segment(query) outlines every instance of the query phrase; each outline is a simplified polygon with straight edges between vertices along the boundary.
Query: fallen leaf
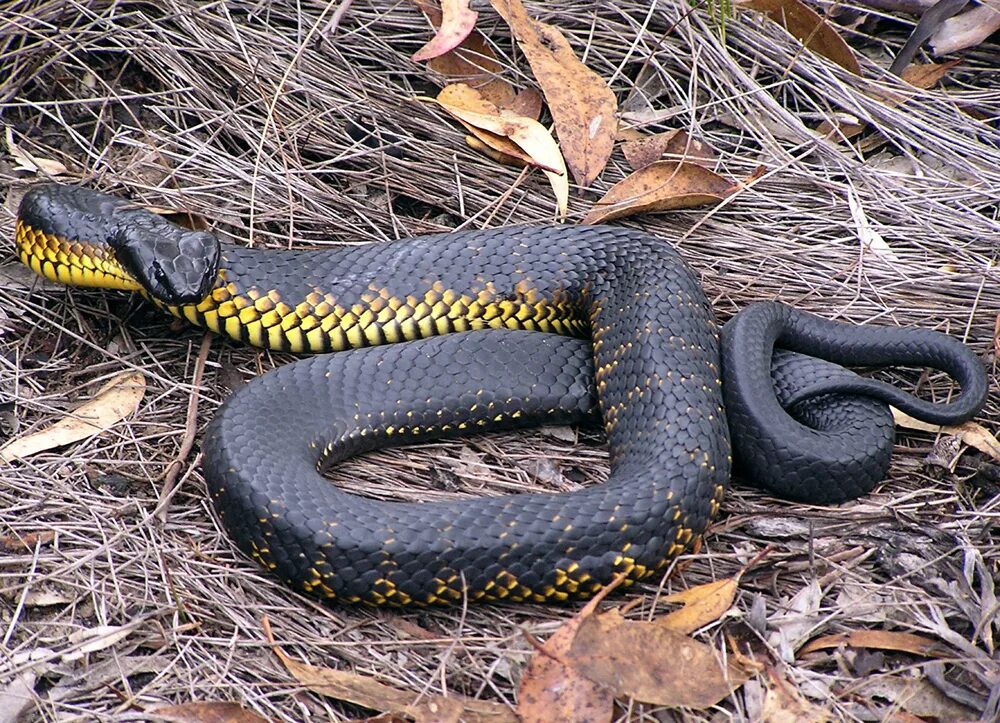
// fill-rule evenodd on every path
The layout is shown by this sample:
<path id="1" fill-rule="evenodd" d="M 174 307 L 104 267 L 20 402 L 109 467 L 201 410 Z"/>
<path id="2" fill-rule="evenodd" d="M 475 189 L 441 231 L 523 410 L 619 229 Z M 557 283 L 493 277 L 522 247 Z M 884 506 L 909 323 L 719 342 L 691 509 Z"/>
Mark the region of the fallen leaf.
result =
<path id="1" fill-rule="evenodd" d="M 714 582 L 704 584 L 661 598 L 664 602 L 683 604 L 683 608 L 672 612 L 658 619 L 657 623 L 679 633 L 689 634 L 708 624 L 717 620 L 732 607 L 738 587 L 739 577 L 735 576 Z"/>
<path id="2" fill-rule="evenodd" d="M 393 629 L 401 635 L 412 639 L 419 640 L 430 641 L 439 639 L 441 635 L 433 632 L 411 620 L 387 611 L 384 615 L 385 619 Z"/>
<path id="3" fill-rule="evenodd" d="M 59 447 L 88 438 L 106 430 L 135 411 L 144 395 L 146 386 L 144 376 L 139 372 L 124 372 L 114 377 L 99 390 L 94 398 L 79 407 L 72 413 L 43 430 L 12 440 L 0 449 L 0 461 L 8 461 L 29 456 L 55 447 Z"/>
<path id="4" fill-rule="evenodd" d="M 719 202 L 735 190 L 736 184 L 711 171 L 693 163 L 669 161 L 658 161 L 630 175 L 612 187 L 591 209 L 581 222 L 585 224 L 599 223 L 640 213 L 695 207 Z"/>
<path id="5" fill-rule="evenodd" d="M 813 633 L 823 618 L 819 611 L 823 596 L 823 592 L 818 581 L 813 579 L 795 594 L 781 609 L 769 617 L 768 622 L 773 631 L 768 636 L 767 643 L 777 650 L 781 659 L 787 662 L 795 661 L 795 653 L 809 635 Z"/>
<path id="6" fill-rule="evenodd" d="M 906 68 L 901 74 L 901 78 L 915 87 L 925 89 L 931 88 L 943 77 L 945 72 L 961 61 L 957 60 L 942 64 L 913 65 Z M 824 121 L 817 127 L 816 132 L 826 137 L 836 137 L 843 140 L 848 140 L 861 134 L 867 127 L 866 123 L 853 122 L 849 120 Z M 878 94 L 879 99 L 889 107 L 896 107 L 905 102 L 906 97 L 896 93 L 886 91 Z"/>
<path id="7" fill-rule="evenodd" d="M 500 115 L 499 106 L 485 98 L 475 89 L 464 83 L 456 83 L 443 87 L 434 101 L 446 107 L 449 112 L 453 109 L 459 109 L 487 115 Z"/>
<path id="8" fill-rule="evenodd" d="M 45 588 L 41 589 L 32 589 L 21 598 L 25 607 L 44 607 L 56 605 L 65 605 L 75 600 L 77 596 L 67 591 L 64 591 L 57 588 Z"/>
<path id="9" fill-rule="evenodd" d="M 631 88 L 621 106 L 621 117 L 639 121 L 640 117 L 649 113 L 658 114 L 662 112 L 665 104 L 655 102 L 671 91 L 664 79 L 664 75 L 661 71 L 662 67 L 654 55 L 646 58 L 636 76 Z"/>
<path id="10" fill-rule="evenodd" d="M 861 75 L 860 66 L 855 53 L 830 24 L 818 14 L 799 0 L 737 0 L 737 6 L 761 12 L 780 25 L 812 51 L 829 59 L 855 75 Z"/>
<path id="11" fill-rule="evenodd" d="M 146 710 L 145 714 L 173 723 L 267 723 L 268 719 L 243 707 L 237 703 L 217 701 L 215 702 L 189 702 L 176 705 L 160 706 Z"/>
<path id="12" fill-rule="evenodd" d="M 954 60 L 947 63 L 920 65 L 912 65 L 902 72 L 901 78 L 916 88 L 928 89 L 943 78 L 945 73 L 961 61 Z M 835 120 L 821 122 L 815 131 L 819 134 L 830 138 L 835 137 L 842 140 L 848 140 L 861 134 L 868 126 L 864 123 L 859 123 L 848 120 Z M 886 91 L 878 94 L 879 99 L 888 107 L 893 108 L 903 104 L 907 99 L 904 95 Z"/>
<path id="13" fill-rule="evenodd" d="M 48 176 L 58 176 L 67 175 L 69 172 L 65 165 L 55 160 L 37 157 L 20 147 L 14 140 L 11 127 L 7 126 L 5 130 L 5 139 L 8 151 L 15 161 L 14 170 L 19 170 L 42 174 Z"/>
<path id="14" fill-rule="evenodd" d="M 38 544 L 45 545 L 51 543 L 55 538 L 55 531 L 47 530 L 49 531 L 35 532 L 19 535 L 13 535 L 0 536 L 0 551 L 12 553 L 23 552 L 32 552 Z"/>
<path id="15" fill-rule="evenodd" d="M 998 313 L 995 319 L 994 329 L 993 346 L 995 354 L 1000 355 L 1000 313 Z"/>
<path id="16" fill-rule="evenodd" d="M 461 702 L 454 698 L 447 698 L 440 696 L 429 696 L 406 708 L 406 714 L 418 723 L 458 723 L 464 719 L 465 709 Z"/>
<path id="17" fill-rule="evenodd" d="M 137 628 L 135 623 L 124 625 L 102 625 L 77 631 L 69 635 L 67 640 L 73 646 L 71 650 L 60 657 L 64 663 L 74 662 L 83 658 L 88 654 L 103 650 L 116 644 L 130 635 Z"/>
<path id="18" fill-rule="evenodd" d="M 617 103 L 614 93 L 602 78 L 579 61 L 567 40 L 557 28 L 530 18 L 520 0 L 491 0 L 491 4 L 510 26 L 513 34 L 529 63 L 547 102 L 567 165 L 579 185 L 586 187 L 602 172 L 612 152 L 617 130 Z"/>
<path id="19" fill-rule="evenodd" d="M 455 115 L 452 110 L 459 109 L 479 114 L 524 123 L 515 112 L 501 109 L 481 96 L 476 90 L 465 84 L 453 84 L 442 89 L 437 98 L 437 102 L 460 121 L 474 136 L 474 141 L 465 140 L 474 149 L 482 151 L 499 162 L 518 167 L 528 165 L 538 167 L 556 174 L 560 176 L 560 188 L 565 185 L 565 193 L 568 201 L 568 182 L 566 178 L 565 167 L 549 167 L 540 163 L 509 138 L 473 124 Z"/>
<path id="20" fill-rule="evenodd" d="M 516 155 L 509 154 L 498 150 L 482 141 L 478 136 L 468 135 L 463 138 L 469 147 L 482 153 L 498 163 L 518 168 L 523 168 L 531 164 L 520 154 Z M 506 140 L 498 136 L 496 137 L 499 141 Z"/>
<path id="21" fill-rule="evenodd" d="M 541 168 L 547 177 L 555 195 L 560 218 L 565 216 L 568 206 L 568 182 L 565 163 L 558 146 L 547 129 L 535 120 L 517 115 L 511 111 L 499 108 L 477 95 L 471 96 L 475 91 L 462 83 L 445 87 L 434 101 L 476 135 L 479 140 L 502 153 L 516 157 Z M 509 140 L 509 144 L 498 141 L 497 137 Z"/>
<path id="22" fill-rule="evenodd" d="M 39 676 L 33 669 L 28 669 L 13 677 L 8 678 L 9 682 L 0 690 L 0 723 L 16 723 L 24 719 L 21 714 L 29 707 L 36 708 L 36 699 L 35 686 Z"/>
<path id="23" fill-rule="evenodd" d="M 853 694 L 867 698 L 878 697 L 889 701 L 915 716 L 917 721 L 952 721 L 957 723 L 963 721 L 982 721 L 981 713 L 950 699 L 940 690 L 925 678 L 906 678 L 884 675 L 877 675 L 858 682 Z"/>
<path id="24" fill-rule="evenodd" d="M 864 123 L 857 123 L 845 120 L 843 121 L 824 121 L 817 127 L 816 132 L 822 136 L 839 140 L 848 140 L 861 134 L 868 126 Z"/>
<path id="25" fill-rule="evenodd" d="M 500 104 L 500 107 L 508 109 L 517 115 L 533 119 L 538 120 L 541 114 L 543 99 L 540 93 L 531 87 L 520 90 L 516 95 L 509 103 L 504 104 Z"/>
<path id="26" fill-rule="evenodd" d="M 589 678 L 610 688 L 616 696 L 628 696 L 649 704 L 704 709 L 716 704 L 741 686 L 750 676 L 736 665 L 723 662 L 718 651 L 683 634 L 665 627 L 656 621 L 626 621 L 618 609 L 583 619 L 571 647 L 571 665 Z"/>
<path id="27" fill-rule="evenodd" d="M 968 47 L 978 45 L 1000 28 L 1000 9 L 987 3 L 983 3 L 946 20 L 930 39 L 930 44 L 934 55 L 939 56 L 949 54 Z"/>
<path id="28" fill-rule="evenodd" d="M 918 420 L 895 408 L 891 407 L 895 424 L 901 427 L 938 434 L 943 434 L 956 437 L 962 442 L 990 456 L 995 460 L 1000 461 L 1000 441 L 986 428 L 974 422 L 967 422 L 957 426 L 932 424 Z"/>
<path id="29" fill-rule="evenodd" d="M 620 126 L 616 135 L 616 140 L 625 143 L 634 141 L 638 141 L 649 138 L 649 136 L 636 128 L 626 127 Z M 668 131 L 664 133 L 673 133 L 673 131 Z"/>
<path id="30" fill-rule="evenodd" d="M 517 712 L 523 723 L 547 723 L 551 721 L 565 721 L 569 723 L 605 723 L 612 718 L 614 701 L 612 692 L 605 686 L 585 677 L 571 665 L 569 658 L 571 648 L 582 623 L 593 615 L 599 602 L 625 579 L 621 576 L 596 595 L 574 616 L 553 633 L 530 660 L 522 676 L 518 694 Z"/>
<path id="31" fill-rule="evenodd" d="M 418 723 L 428 723 L 451 720 L 434 716 L 454 709 L 455 701 L 461 706 L 460 719 L 472 723 L 517 723 L 518 719 L 507 706 L 457 695 L 447 697 L 397 689 L 379 682 L 371 677 L 304 663 L 290 657 L 275 643 L 268 619 L 264 618 L 263 624 L 265 635 L 275 654 L 288 671 L 301 685 L 318 694 L 358 705 L 369 709 L 404 714 L 414 719 Z"/>
<path id="32" fill-rule="evenodd" d="M 773 668 L 768 667 L 768 677 L 770 684 L 767 688 L 762 706 L 761 715 L 761 723 L 826 723 L 832 719 L 829 712 L 814 705 L 808 701 L 786 680 L 780 677 Z"/>
<path id="33" fill-rule="evenodd" d="M 626 159 L 634 170 L 639 170 L 663 158 L 665 154 L 683 157 L 680 159 L 708 167 L 714 163 L 715 155 L 710 147 L 703 143 L 690 138 L 689 134 L 680 128 L 624 142 L 621 147 Z"/>
<path id="34" fill-rule="evenodd" d="M 479 14 L 469 8 L 469 0 L 441 0 L 441 21 L 436 30 L 435 36 L 412 56 L 412 60 L 418 62 L 430 60 L 451 51 L 460 45 L 474 29 Z"/>
<path id="35" fill-rule="evenodd" d="M 901 261 L 884 238 L 872 225 L 868 218 L 860 199 L 853 186 L 849 185 L 847 189 L 847 197 L 849 209 L 856 228 L 857 234 L 863 249 L 870 251 L 876 256 L 889 261 L 896 262 Z"/>
<path id="36" fill-rule="evenodd" d="M 906 652 L 926 657 L 939 657 L 948 654 L 948 650 L 937 641 L 916 634 L 878 630 L 859 630 L 846 633 L 834 634 L 815 639 L 802 647 L 797 654 L 802 655 L 824 649 L 836 648 L 842 645 L 861 648 L 871 648 Z"/>
<path id="37" fill-rule="evenodd" d="M 485 38 L 478 30 L 473 29 L 458 47 L 429 61 L 428 67 L 441 75 L 466 83 L 473 87 L 485 98 L 499 106 L 510 102 L 516 96 L 513 87 L 500 76 L 504 69 L 497 59 Z M 435 27 L 440 27 L 443 18 L 440 9 L 422 0 L 414 0 L 416 5 L 425 13 Z"/>
<path id="38" fill-rule="evenodd" d="M 901 78 L 912 86 L 923 89 L 929 89 L 941 81 L 949 70 L 962 62 L 958 59 L 944 63 L 912 64 L 905 68 L 901 74 Z"/>
<path id="39" fill-rule="evenodd" d="M 58 681 L 46 691 L 46 697 L 52 704 L 69 699 L 79 700 L 91 691 L 108 690 L 125 679 L 148 673 L 151 679 L 176 665 L 176 660 L 170 656 L 157 654 L 147 655 L 129 655 L 123 651 L 109 656 L 100 656 L 101 660 L 90 660 L 84 665 L 61 669 L 59 676 L 52 678 Z M 172 632 L 177 633 L 181 632 L 180 628 L 175 628 Z M 144 644 L 155 644 L 151 639 Z M 164 641 L 163 648 L 167 648 L 169 644 Z"/>

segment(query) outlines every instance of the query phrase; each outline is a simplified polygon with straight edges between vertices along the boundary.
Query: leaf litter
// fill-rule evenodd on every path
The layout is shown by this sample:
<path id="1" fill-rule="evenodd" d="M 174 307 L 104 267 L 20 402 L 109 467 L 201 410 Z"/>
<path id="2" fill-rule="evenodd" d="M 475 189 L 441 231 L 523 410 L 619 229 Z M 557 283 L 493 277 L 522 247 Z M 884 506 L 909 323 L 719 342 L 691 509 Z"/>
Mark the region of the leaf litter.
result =
<path id="1" fill-rule="evenodd" d="M 521 13 L 554 63 L 539 72 L 500 15 L 481 4 L 477 26 L 454 48 L 422 64 L 410 59 L 431 36 L 423 11 L 408 3 L 386 8 L 347 6 L 330 38 L 316 46 L 302 41 L 329 20 L 318 8 L 273 3 L 265 16 L 254 3 L 156 8 L 60 19 L 69 10 L 49 0 L 21 0 L 12 8 L 25 39 L 0 41 L 7 73 L 0 83 L 12 145 L 33 165 L 0 166 L 8 191 L 61 169 L 151 206 L 189 208 L 232 237 L 274 246 L 327 244 L 333 238 L 372 240 L 474 224 L 531 223 L 551 218 L 551 195 L 538 173 L 523 174 L 480 156 L 434 114 L 408 101 L 431 86 L 465 82 L 496 107 L 554 126 L 562 150 L 591 181 L 568 205 L 567 218 L 580 219 L 628 172 L 615 121 L 606 158 L 606 103 L 574 109 L 580 138 L 564 140 L 554 98 L 555 63 L 564 61 L 593 93 L 625 98 L 653 92 L 657 100 L 629 108 L 630 141 L 686 134 L 711 150 L 710 170 L 722 178 L 757 178 L 730 202 L 695 212 L 647 211 L 628 220 L 681 245 L 723 318 L 755 298 L 779 298 L 832 317 L 941 328 L 963 337 L 991 364 L 997 293 L 991 264 L 1000 159 L 988 119 L 1000 113 L 983 48 L 942 69 L 914 70 L 909 84 L 871 75 L 906 39 L 893 30 L 870 37 L 881 52 L 853 77 L 770 21 L 731 23 L 721 47 L 701 10 L 625 3 L 589 9 L 531 4 Z M 143 368 L 148 390 L 140 407 L 108 433 L 27 460 L 0 464 L 0 536 L 17 542 L 2 558 L 5 635 L 14 655 L 0 687 L 31 695 L 29 719 L 120 712 L 125 701 L 191 702 L 191 682 L 211 681 L 214 696 L 271 720 L 364 716 L 363 709 L 303 689 L 266 644 L 258 625 L 261 614 L 276 620 L 288 656 L 363 677 L 432 704 L 381 720 L 455 716 L 452 700 L 481 700 L 513 711 L 537 650 L 530 640 L 553 639 L 575 610 L 529 606 L 386 613 L 359 609 L 323 609 L 289 591 L 235 553 L 207 510 L 197 460 L 188 462 L 162 524 L 154 517 L 163 467 L 177 456 L 199 334 L 125 305 L 122 297 L 0 281 L 0 434 L 12 413 L 20 429 L 43 429 L 64 415 L 75 389 L 128 368 Z M 663 626 L 673 615 L 678 650 L 704 646 L 719 671 L 734 663 L 756 676 L 715 704 L 735 721 L 762 710 L 772 719 L 819 710 L 832 719 L 880 718 L 894 711 L 989 718 L 995 671 L 989 639 L 996 597 L 985 580 L 999 553 L 987 526 L 997 495 L 992 456 L 959 448 L 943 470 L 929 461 L 936 430 L 901 433 L 890 479 L 869 497 L 825 510 L 776 500 L 737 485 L 701 550 L 685 558 L 672 579 L 634 586 L 623 599 L 643 613 L 593 612 L 578 642 L 594 677 L 645 665 L 620 647 L 602 650 L 629 623 Z M 437 471 L 460 465 L 462 443 L 441 443 L 403 452 L 392 449 L 347 465 L 334 479 L 381 498 L 437 499 L 532 490 L 532 460 L 542 456 L 575 485 L 594 483 L 606 472 L 607 459 L 586 433 L 582 441 L 508 434 L 470 440 L 480 464 L 442 490 Z M 247 378 L 289 359 L 215 342 L 203 385 L 206 413 L 227 393 L 220 368 Z M 858 145 L 827 143 L 810 130 L 826 119 L 850 116 L 864 122 Z M 940 662 L 905 649 L 861 647 L 906 633 L 933 641 L 953 654 Z M 343 133 L 343 118 L 370 121 L 394 148 L 358 145 Z M 861 227 L 875 229 L 899 260 L 875 265 L 858 248 Z M 612 715 L 638 720 L 675 715 L 660 706 L 621 696 Z M 886 375 L 898 384 L 945 396 L 948 382 L 903 371 Z M 778 517 L 798 524 L 778 541 L 758 533 L 753 521 Z M 126 634 L 138 609 L 156 620 L 156 636 Z M 999 412 L 992 402 L 977 425 L 986 450 Z M 670 144 L 650 163 L 704 160 L 679 154 Z M 84 685 L 85 665 L 109 669 L 100 686 Z M 87 71 L 74 72 L 73 43 L 87 46 Z M 898 161 L 891 169 L 865 156 L 877 145 Z M 53 580 L 59 595 L 38 608 L 30 601 Z M 599 685 L 608 695 L 630 693 L 620 675 Z M 908 669 L 935 681 L 919 689 L 895 671 Z M 666 609 L 684 589 L 701 596 L 680 610 Z M 125 478 L 125 493 L 97 484 L 107 474 Z M 150 648 L 160 653 L 155 676 L 143 675 Z M 855 42 L 830 16 L 820 24 Z M 743 566 L 765 548 L 772 552 L 749 571 Z M 538 85 L 527 109 L 513 100 Z M 676 668 L 650 666 L 654 683 Z M 708 720 L 714 712 L 688 710 L 689 720 Z M 866 600 L 877 600 L 881 615 L 864 614 Z M 964 563 L 974 551 L 983 568 Z M 425 632 L 415 638 L 401 619 Z M 245 214 L 252 183 L 254 213 Z"/>
<path id="2" fill-rule="evenodd" d="M 436 30 L 434 37 L 410 58 L 415 61 L 424 61 L 436 58 L 454 50 L 465 41 L 473 30 L 479 13 L 470 10 L 468 0 L 442 0 L 441 7 L 441 19 Z"/>

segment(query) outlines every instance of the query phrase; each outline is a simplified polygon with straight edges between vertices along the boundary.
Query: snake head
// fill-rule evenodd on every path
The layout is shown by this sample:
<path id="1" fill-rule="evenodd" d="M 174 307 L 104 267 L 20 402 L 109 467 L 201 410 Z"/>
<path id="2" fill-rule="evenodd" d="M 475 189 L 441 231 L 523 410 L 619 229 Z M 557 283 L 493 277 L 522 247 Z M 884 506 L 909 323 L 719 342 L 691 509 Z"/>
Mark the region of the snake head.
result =
<path id="1" fill-rule="evenodd" d="M 152 214 L 129 213 L 128 223 L 119 222 L 115 233 L 109 241 L 119 262 L 145 289 L 151 297 L 168 305 L 176 305 L 199 302 L 210 292 L 217 278 L 220 255 L 220 243 L 217 237 L 207 232 L 191 231 L 175 225 Z"/>

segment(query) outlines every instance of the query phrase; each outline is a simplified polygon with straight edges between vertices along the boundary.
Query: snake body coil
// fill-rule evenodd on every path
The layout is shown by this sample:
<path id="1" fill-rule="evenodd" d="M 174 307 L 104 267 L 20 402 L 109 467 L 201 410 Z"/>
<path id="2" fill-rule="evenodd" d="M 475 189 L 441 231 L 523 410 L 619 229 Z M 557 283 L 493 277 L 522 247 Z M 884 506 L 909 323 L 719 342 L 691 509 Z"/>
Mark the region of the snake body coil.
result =
<path id="1" fill-rule="evenodd" d="M 254 345 L 315 353 L 370 346 L 355 352 L 314 357 L 264 375 L 230 398 L 216 415 L 204 440 L 204 472 L 215 507 L 239 547 L 291 585 L 329 599 L 380 604 L 445 603 L 462 599 L 559 600 L 590 595 L 621 572 L 634 581 L 660 570 L 701 535 L 717 510 L 729 480 L 731 452 L 724 408 L 720 343 L 709 305 L 694 274 L 673 250 L 649 235 L 612 227 L 515 228 L 429 236 L 322 252 L 256 250 L 221 244 L 213 236 L 184 231 L 116 198 L 59 185 L 31 188 L 19 211 L 18 242 L 21 259 L 39 273 L 65 282 L 138 289 L 171 313 Z M 937 334 L 898 329 L 907 353 L 881 353 L 885 338 L 769 304 L 765 313 L 727 327 L 726 343 L 754 347 L 726 378 L 726 401 L 744 421 L 769 425 L 776 392 L 801 417 L 861 430 L 862 446 L 823 447 L 803 465 L 795 444 L 819 434 L 784 416 L 778 440 L 753 447 L 761 437 L 741 428 L 736 436 L 739 459 L 785 462 L 780 483 L 788 494 L 818 501 L 841 500 L 870 488 L 884 473 L 892 440 L 891 418 L 870 396 L 925 413 L 925 404 L 821 361 L 773 351 L 774 342 L 821 351 L 838 362 L 931 364 L 954 374 L 963 392 L 952 405 L 932 405 L 937 418 L 966 419 L 982 405 L 986 388 L 982 366 L 961 344 Z M 520 495 L 425 504 L 381 503 L 349 494 L 324 481 L 316 467 L 373 448 L 481 429 L 584 420 L 597 405 L 608 436 L 612 469 L 607 483 L 569 493 Z"/>

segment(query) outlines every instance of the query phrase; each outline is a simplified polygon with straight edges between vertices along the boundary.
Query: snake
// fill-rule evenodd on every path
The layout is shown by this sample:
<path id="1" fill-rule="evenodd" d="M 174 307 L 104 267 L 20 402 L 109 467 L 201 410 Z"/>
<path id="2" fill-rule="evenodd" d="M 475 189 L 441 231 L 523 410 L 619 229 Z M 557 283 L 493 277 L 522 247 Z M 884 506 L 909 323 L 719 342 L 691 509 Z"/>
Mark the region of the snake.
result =
<path id="1" fill-rule="evenodd" d="M 212 506 L 235 545 L 286 584 L 328 602 L 407 606 L 475 601 L 556 602 L 589 597 L 620 577 L 627 584 L 654 576 L 699 543 L 719 511 L 735 463 L 743 476 L 782 496 L 818 504 L 843 502 L 869 491 L 887 472 L 895 434 L 888 404 L 934 424 L 955 424 L 974 417 L 988 394 L 984 366 L 964 343 L 936 331 L 835 322 L 776 302 L 752 303 L 719 329 L 698 276 L 669 242 L 626 227 L 552 225 L 463 231 L 313 250 L 252 248 L 179 226 L 125 199 L 66 184 L 38 184 L 24 194 L 16 222 L 17 255 L 36 273 L 68 285 L 131 290 L 175 316 L 253 346 L 312 355 L 256 377 L 225 400 L 208 425 L 202 443 L 202 469 Z M 370 450 L 456 435 L 546 424 L 601 424 L 607 437 L 610 471 L 606 481 L 576 489 L 422 502 L 384 501 L 354 494 L 322 476 L 333 464 Z M 961 390 L 946 403 L 933 403 L 845 368 L 887 366 L 932 367 L 951 375 Z"/>

